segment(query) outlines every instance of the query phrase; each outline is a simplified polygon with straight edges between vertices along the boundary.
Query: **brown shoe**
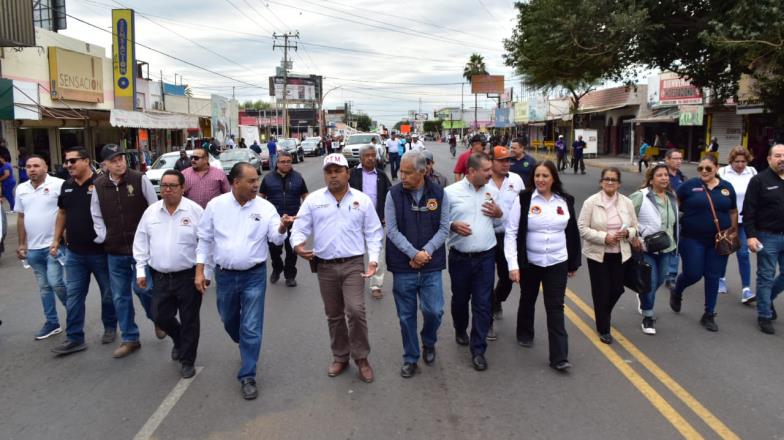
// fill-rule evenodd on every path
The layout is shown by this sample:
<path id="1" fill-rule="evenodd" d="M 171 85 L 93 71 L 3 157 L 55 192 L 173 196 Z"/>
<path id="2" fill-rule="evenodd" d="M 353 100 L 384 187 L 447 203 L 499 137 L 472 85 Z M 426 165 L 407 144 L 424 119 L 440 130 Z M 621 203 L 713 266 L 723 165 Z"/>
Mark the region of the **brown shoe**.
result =
<path id="1" fill-rule="evenodd" d="M 335 377 L 339 375 L 348 368 L 348 362 L 333 361 L 328 370 L 328 377 Z"/>
<path id="2" fill-rule="evenodd" d="M 156 325 L 155 328 L 155 334 L 157 338 L 161 340 L 165 338 L 167 335 L 167 333 Z"/>
<path id="3" fill-rule="evenodd" d="M 373 298 L 378 300 L 383 298 L 383 294 L 381 290 L 382 289 L 372 289 L 371 292 Z"/>
<path id="4" fill-rule="evenodd" d="M 374 379 L 374 375 L 373 370 L 370 365 L 367 359 L 356 359 L 355 362 L 359 370 L 358 375 L 361 380 L 367 383 L 371 383 Z"/>
<path id="5" fill-rule="evenodd" d="M 113 353 L 113 358 L 122 358 L 140 349 L 141 344 L 137 341 L 138 342 L 122 342 L 120 346 Z"/>

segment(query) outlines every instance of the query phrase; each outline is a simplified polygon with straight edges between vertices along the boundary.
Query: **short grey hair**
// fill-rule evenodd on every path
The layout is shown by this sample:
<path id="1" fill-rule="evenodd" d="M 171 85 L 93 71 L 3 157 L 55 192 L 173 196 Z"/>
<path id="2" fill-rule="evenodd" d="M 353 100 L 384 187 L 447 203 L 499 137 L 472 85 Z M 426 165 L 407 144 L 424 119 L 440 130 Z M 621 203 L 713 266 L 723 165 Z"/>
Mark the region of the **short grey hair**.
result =
<path id="1" fill-rule="evenodd" d="M 427 160 L 425 156 L 420 151 L 416 150 L 410 150 L 402 155 L 401 162 L 405 160 L 410 160 L 415 167 L 416 171 L 423 174 L 427 172 Z"/>
<path id="2" fill-rule="evenodd" d="M 360 158 L 364 156 L 368 151 L 372 151 L 376 156 L 377 154 L 376 147 L 370 144 L 368 144 L 361 147 L 360 146 L 359 152 Z"/>

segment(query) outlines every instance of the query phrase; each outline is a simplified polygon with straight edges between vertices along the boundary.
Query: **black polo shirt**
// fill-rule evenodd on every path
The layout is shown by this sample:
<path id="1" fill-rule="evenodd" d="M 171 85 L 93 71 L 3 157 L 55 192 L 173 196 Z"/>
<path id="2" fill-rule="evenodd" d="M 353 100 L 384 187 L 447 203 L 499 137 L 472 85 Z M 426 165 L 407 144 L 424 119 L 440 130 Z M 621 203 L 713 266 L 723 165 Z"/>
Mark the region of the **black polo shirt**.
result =
<path id="1" fill-rule="evenodd" d="M 779 234 L 784 233 L 784 196 L 784 180 L 770 167 L 752 177 L 747 188 L 742 209 L 743 225 L 749 238 L 757 238 L 757 232 L 760 231 Z"/>
<path id="2" fill-rule="evenodd" d="M 65 230 L 66 243 L 69 250 L 79 254 L 100 254 L 104 253 L 103 245 L 95 243 L 96 234 L 94 230 L 90 207 L 91 200 L 94 189 L 94 181 L 97 176 L 93 174 L 83 185 L 78 185 L 72 177 L 62 184 L 61 194 L 58 199 L 58 208 L 65 210 L 66 215 Z"/>

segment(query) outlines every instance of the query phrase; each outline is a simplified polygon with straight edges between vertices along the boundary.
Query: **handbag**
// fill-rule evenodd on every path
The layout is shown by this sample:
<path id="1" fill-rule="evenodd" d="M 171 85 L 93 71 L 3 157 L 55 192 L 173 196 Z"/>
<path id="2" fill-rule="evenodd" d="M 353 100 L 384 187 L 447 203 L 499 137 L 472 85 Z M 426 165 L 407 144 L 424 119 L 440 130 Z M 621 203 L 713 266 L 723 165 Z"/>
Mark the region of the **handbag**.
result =
<path id="1" fill-rule="evenodd" d="M 652 266 L 645 261 L 641 252 L 632 251 L 632 256 L 626 264 L 624 275 L 624 286 L 639 294 L 645 294 L 649 293 L 652 287 Z"/>
<path id="2" fill-rule="evenodd" d="M 667 248 L 671 246 L 671 241 L 668 234 L 664 231 L 660 231 L 653 234 L 644 237 L 644 240 L 646 251 L 651 253 L 658 252 Z"/>
<path id="3" fill-rule="evenodd" d="M 721 256 L 727 256 L 737 251 L 740 247 L 739 237 L 736 230 L 731 227 L 724 230 L 721 230 L 719 221 L 707 186 L 704 186 L 705 193 L 708 199 L 717 233 L 715 236 L 715 241 L 714 245 L 716 253 Z"/>

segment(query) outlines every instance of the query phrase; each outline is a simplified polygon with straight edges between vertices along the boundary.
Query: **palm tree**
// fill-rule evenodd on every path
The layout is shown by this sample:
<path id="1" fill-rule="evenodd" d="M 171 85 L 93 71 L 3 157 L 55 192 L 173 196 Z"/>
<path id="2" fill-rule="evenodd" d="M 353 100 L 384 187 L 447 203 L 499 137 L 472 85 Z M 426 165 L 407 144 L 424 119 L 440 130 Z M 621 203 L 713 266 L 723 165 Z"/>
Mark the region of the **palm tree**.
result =
<path id="1" fill-rule="evenodd" d="M 488 75 L 483 57 L 477 53 L 473 53 L 464 67 L 463 76 L 469 83 L 474 75 Z M 475 93 L 475 100 L 474 123 L 475 129 L 478 129 L 477 117 L 478 95 Z"/>

